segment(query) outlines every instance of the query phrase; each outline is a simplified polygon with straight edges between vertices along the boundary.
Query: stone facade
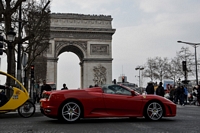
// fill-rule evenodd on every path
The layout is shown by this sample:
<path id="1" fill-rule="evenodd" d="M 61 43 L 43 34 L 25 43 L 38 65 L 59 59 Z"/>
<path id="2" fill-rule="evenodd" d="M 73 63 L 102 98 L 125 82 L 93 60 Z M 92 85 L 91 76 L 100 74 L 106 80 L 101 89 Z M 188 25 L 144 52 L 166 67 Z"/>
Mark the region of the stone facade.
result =
<path id="1" fill-rule="evenodd" d="M 69 14 L 61 13 L 57 14 L 51 14 L 51 26 L 50 37 L 51 35 L 50 45 L 47 54 L 47 71 L 46 80 L 57 83 L 57 66 L 58 56 L 64 52 L 69 51 L 74 53 L 78 56 L 80 60 L 81 76 L 81 88 L 85 88 L 91 85 L 97 84 L 99 85 L 112 83 L 112 36 L 115 32 L 115 29 L 113 29 L 111 24 L 112 20 L 111 16 L 98 15 Z"/>

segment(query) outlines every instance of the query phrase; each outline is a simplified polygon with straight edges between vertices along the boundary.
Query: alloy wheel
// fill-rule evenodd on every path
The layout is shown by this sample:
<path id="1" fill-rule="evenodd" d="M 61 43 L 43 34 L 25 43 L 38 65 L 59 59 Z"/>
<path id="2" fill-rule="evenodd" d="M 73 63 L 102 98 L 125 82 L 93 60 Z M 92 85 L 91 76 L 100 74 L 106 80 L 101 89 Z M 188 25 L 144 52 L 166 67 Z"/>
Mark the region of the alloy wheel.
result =
<path id="1" fill-rule="evenodd" d="M 147 114 L 146 114 L 148 118 L 149 119 L 154 120 L 158 120 L 162 118 L 163 113 L 163 109 L 161 105 L 157 102 L 153 102 L 149 104 L 147 108 Z"/>

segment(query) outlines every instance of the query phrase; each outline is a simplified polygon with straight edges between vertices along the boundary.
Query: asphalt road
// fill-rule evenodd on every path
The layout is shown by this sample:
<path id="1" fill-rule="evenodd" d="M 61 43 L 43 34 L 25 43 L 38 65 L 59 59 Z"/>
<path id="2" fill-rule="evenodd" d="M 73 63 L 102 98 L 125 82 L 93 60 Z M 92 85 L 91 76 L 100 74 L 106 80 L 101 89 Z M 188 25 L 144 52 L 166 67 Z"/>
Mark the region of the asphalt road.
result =
<path id="1" fill-rule="evenodd" d="M 60 122 L 56 120 L 48 118 L 44 116 L 37 112 L 33 117 L 29 118 L 23 118 L 16 114 L 0 115 L 0 133 L 200 133 L 200 107 L 187 105 L 185 106 L 181 106 L 177 105 L 177 116 L 169 118 L 164 118 L 160 121 L 148 121 L 143 118 L 139 118 L 132 120 L 128 118 L 121 118 L 87 119 L 83 119 L 76 123 L 71 124 Z"/>

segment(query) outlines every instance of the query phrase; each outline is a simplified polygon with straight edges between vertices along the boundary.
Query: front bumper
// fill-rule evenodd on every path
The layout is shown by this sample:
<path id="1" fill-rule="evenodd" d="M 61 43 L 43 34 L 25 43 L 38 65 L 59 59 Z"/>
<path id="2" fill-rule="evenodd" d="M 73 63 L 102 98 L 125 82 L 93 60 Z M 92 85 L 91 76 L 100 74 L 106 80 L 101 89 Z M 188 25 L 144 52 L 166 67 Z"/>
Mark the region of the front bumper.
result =
<path id="1" fill-rule="evenodd" d="M 170 104 L 166 104 L 165 107 L 165 116 L 163 117 L 172 117 L 176 116 L 177 107 L 176 104 L 172 104 L 174 103 Z"/>
<path id="2" fill-rule="evenodd" d="M 41 99 L 40 102 L 40 109 L 41 113 L 49 117 L 57 117 L 58 111 L 58 107 L 52 106 L 48 100 L 46 99 Z"/>

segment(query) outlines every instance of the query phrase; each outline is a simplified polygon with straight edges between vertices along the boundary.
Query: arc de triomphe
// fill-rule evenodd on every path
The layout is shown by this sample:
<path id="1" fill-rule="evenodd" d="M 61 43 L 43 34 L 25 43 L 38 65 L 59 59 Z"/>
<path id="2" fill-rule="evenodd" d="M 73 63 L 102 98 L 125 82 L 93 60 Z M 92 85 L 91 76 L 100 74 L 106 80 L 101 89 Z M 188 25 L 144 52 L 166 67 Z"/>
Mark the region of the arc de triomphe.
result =
<path id="1" fill-rule="evenodd" d="M 112 81 L 112 36 L 115 32 L 115 29 L 112 28 L 112 20 L 111 16 L 99 15 L 86 15 L 80 14 L 58 13 L 52 13 L 51 16 L 51 21 L 50 36 L 51 34 L 50 45 L 47 54 L 47 72 L 46 79 L 53 82 L 57 83 L 57 68 L 58 56 L 64 52 L 73 52 L 79 57 L 80 61 L 80 83 L 81 81 L 80 87 L 85 88 L 90 85 L 99 84 L 97 85 L 111 83 Z"/>

